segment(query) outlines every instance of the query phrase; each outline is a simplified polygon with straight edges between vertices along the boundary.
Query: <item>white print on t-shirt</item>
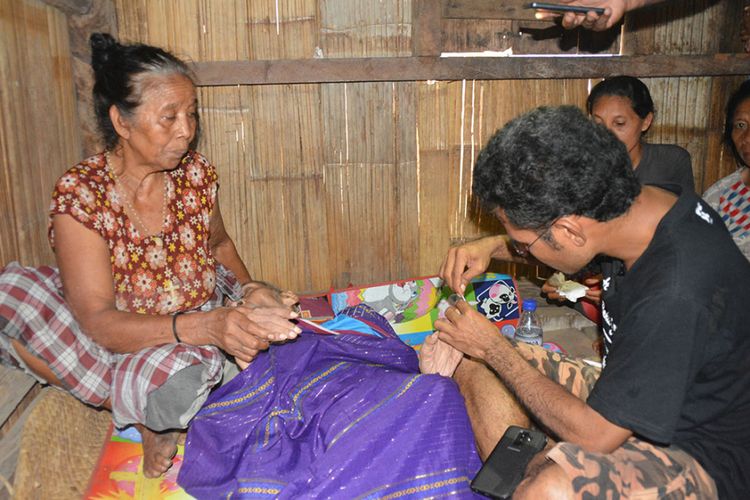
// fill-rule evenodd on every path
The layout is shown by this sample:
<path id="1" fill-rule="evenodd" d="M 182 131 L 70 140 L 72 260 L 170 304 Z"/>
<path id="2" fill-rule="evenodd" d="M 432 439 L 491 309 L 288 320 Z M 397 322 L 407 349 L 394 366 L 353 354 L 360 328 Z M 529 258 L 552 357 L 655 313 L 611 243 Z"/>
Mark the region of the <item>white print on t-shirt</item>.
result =
<path id="1" fill-rule="evenodd" d="M 611 277 L 606 277 L 608 278 L 604 278 L 602 282 L 602 287 L 603 291 L 607 291 L 609 288 L 611 281 Z"/>
<path id="2" fill-rule="evenodd" d="M 713 220 L 711 216 L 704 210 L 700 202 L 696 204 L 695 214 L 706 222 L 710 224 L 713 224 Z"/>
<path id="3" fill-rule="evenodd" d="M 606 367 L 607 358 L 617 327 L 607 309 L 605 301 L 603 299 L 601 303 L 602 325 L 602 332 L 604 340 L 604 353 L 602 357 L 602 368 Z M 608 280 L 611 278 L 603 279 L 603 289 L 605 282 L 608 287 Z"/>

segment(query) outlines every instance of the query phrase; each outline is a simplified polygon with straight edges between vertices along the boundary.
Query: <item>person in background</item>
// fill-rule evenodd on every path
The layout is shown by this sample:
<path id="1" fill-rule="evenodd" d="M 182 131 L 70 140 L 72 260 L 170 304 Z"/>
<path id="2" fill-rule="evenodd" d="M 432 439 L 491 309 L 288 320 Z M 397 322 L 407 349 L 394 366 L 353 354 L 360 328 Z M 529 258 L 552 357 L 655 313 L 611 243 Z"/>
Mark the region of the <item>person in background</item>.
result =
<path id="1" fill-rule="evenodd" d="M 192 147 L 198 131 L 198 107 L 195 83 L 186 64 L 163 49 L 141 44 L 121 45 L 108 34 L 92 34 L 90 41 L 95 82 L 93 91 L 97 121 L 106 149 L 69 169 L 57 180 L 51 202 L 49 236 L 60 272 L 50 267 L 34 269 L 11 264 L 0 274 L 0 314 L 6 321 L 0 340 L 0 360 L 27 369 L 41 381 L 62 387 L 90 406 L 110 408 L 117 427 L 135 424 L 142 434 L 144 453 L 143 471 L 147 477 L 158 477 L 170 467 L 180 429 L 184 430 L 213 387 L 221 382 L 227 355 L 243 368 L 271 342 L 294 338 L 301 330 L 293 323 L 295 295 L 252 280 L 224 226 L 218 202 L 218 181 L 215 167 Z M 223 307 L 224 300 L 231 300 L 234 307 Z"/>
<path id="2" fill-rule="evenodd" d="M 452 375 L 464 395 L 482 458 L 487 457 L 510 424 L 525 425 L 509 417 L 508 389 L 554 442 L 531 461 L 513 498 L 708 498 L 744 499 L 750 489 L 750 310 L 750 265 L 735 246 L 716 212 L 693 192 L 675 193 L 657 186 L 641 185 L 635 177 L 624 144 L 603 126 L 595 123 L 573 106 L 538 108 L 511 121 L 491 138 L 478 157 L 473 174 L 473 193 L 502 222 L 515 250 L 566 273 L 575 273 L 599 254 L 611 257 L 603 263 L 602 323 L 605 345 L 601 371 L 578 360 L 505 338 L 492 323 L 463 300 L 448 308 L 421 350 L 422 371 Z M 470 280 L 485 270 L 492 257 L 505 255 L 505 239 L 490 237 L 450 249 L 440 272 L 449 287 L 461 294 Z"/>
<path id="3" fill-rule="evenodd" d="M 597 123 L 601 123 L 611 131 L 625 144 L 636 178 L 643 184 L 677 184 L 684 191 L 694 192 L 695 188 L 690 155 L 684 148 L 671 144 L 653 144 L 645 142 L 644 137 L 654 121 L 655 107 L 648 88 L 640 79 L 630 76 L 615 76 L 601 81 L 593 87 L 587 99 L 586 108 L 588 113 Z"/>
<path id="4" fill-rule="evenodd" d="M 653 101 L 648 88 L 640 79 L 630 76 L 615 76 L 601 81 L 593 87 L 587 99 L 586 108 L 588 113 L 594 121 L 605 126 L 621 141 L 625 144 L 635 175 L 641 184 L 649 184 L 679 186 L 680 191 L 695 192 L 690 154 L 680 146 L 669 144 L 652 144 L 644 141 L 644 137 L 653 122 L 655 110 Z M 593 272 L 573 279 L 578 279 L 589 288 L 586 297 L 579 303 L 583 313 L 593 321 L 599 322 L 598 306 L 601 293 L 599 273 Z M 548 300 L 562 301 L 554 286 L 547 281 L 541 288 Z"/>
<path id="5" fill-rule="evenodd" d="M 721 216 L 735 242 L 745 256 L 750 261 L 750 80 L 747 80 L 732 94 L 727 104 L 724 137 L 725 142 L 732 152 L 738 166 L 736 171 L 721 179 L 706 190 L 703 197 Z"/>
<path id="6" fill-rule="evenodd" d="M 584 28 L 596 31 L 603 31 L 609 29 L 618 23 L 623 17 L 626 12 L 657 3 L 663 2 L 665 0 L 558 0 L 551 3 L 557 3 L 595 8 L 596 7 L 605 8 L 604 14 L 599 15 L 592 11 L 590 11 L 585 14 L 568 12 L 562 15 L 561 25 L 566 29 L 573 29 L 580 26 Z M 542 10 L 538 10 L 536 17 L 541 20 L 561 17 L 560 13 L 554 13 Z"/>

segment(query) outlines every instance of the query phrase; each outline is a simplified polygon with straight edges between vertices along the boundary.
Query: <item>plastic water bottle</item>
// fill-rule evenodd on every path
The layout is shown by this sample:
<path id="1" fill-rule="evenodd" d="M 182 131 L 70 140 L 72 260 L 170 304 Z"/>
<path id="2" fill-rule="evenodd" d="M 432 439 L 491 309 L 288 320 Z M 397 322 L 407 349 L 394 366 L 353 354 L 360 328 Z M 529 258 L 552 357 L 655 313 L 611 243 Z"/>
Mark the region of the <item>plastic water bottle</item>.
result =
<path id="1" fill-rule="evenodd" d="M 536 313 L 537 304 L 535 299 L 524 299 L 522 303 L 522 312 L 515 335 L 516 340 L 539 346 L 543 345 L 543 330 Z"/>

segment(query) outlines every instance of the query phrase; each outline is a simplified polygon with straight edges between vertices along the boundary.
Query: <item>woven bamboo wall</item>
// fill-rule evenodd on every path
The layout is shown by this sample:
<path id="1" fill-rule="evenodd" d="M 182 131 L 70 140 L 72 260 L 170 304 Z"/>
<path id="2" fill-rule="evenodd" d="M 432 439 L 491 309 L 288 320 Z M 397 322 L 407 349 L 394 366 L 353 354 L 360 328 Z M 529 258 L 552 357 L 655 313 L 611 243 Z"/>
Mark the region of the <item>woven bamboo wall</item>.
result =
<path id="1" fill-rule="evenodd" d="M 227 226 L 253 276 L 304 292 L 436 273 L 449 245 L 499 230 L 498 224 L 475 206 L 470 198 L 471 168 L 476 155 L 493 131 L 521 112 L 542 104 L 582 104 L 594 80 L 480 81 L 323 84 L 224 87 L 202 87 L 199 92 L 203 133 L 200 149 L 217 165 L 221 180 L 220 201 Z M 115 0 L 120 40 L 139 41 L 164 47 L 187 60 L 284 59 L 321 57 L 402 56 L 411 54 L 411 1 L 405 0 Z M 719 141 L 723 104 L 738 78 L 646 78 L 658 108 L 657 122 L 648 135 L 652 142 L 676 142 L 691 151 L 697 184 L 703 188 L 732 169 Z M 678 15 L 667 8 L 650 12 L 648 23 L 622 35 L 624 53 L 719 53 L 721 39 L 704 35 L 724 22 L 726 2 L 687 0 Z M 36 226 L 38 235 L 29 249 L 19 247 L 16 227 L 1 227 L 14 243 L 6 249 L 0 242 L 4 262 L 16 254 L 36 263 L 48 258 L 42 227 Z M 39 202 L 45 204 L 54 179 L 72 160 L 68 158 L 47 167 Z M 44 209 L 10 206 L 10 213 L 22 221 L 45 218 Z M 5 176 L 24 172 L 16 165 L 5 168 Z M 534 274 L 536 269 L 504 269 Z M 454 32 L 450 39 L 463 40 Z M 3 125 L 5 135 L 12 126 Z"/>
<path id="2" fill-rule="evenodd" d="M 33 0 L 0 0 L 0 213 L 0 266 L 14 259 L 31 264 L 50 263 L 53 259 L 46 237 L 47 213 L 52 187 L 64 170 L 80 159 L 81 145 L 76 110 L 75 94 L 70 63 L 70 51 L 66 18 L 60 11 Z"/>
<path id="3" fill-rule="evenodd" d="M 314 290 L 436 273 L 449 245 L 499 229 L 497 223 L 474 207 L 469 196 L 473 160 L 491 133 L 517 114 L 541 104 L 583 104 L 591 83 L 587 80 L 548 80 L 544 81 L 480 81 L 343 84 L 201 88 L 200 97 L 204 133 L 201 148 L 218 167 L 222 181 L 221 202 L 226 223 L 253 275 L 296 290 Z M 116 2 L 120 38 L 161 45 L 193 61 L 213 60 L 410 55 L 411 7 L 410 0 L 327 0 L 255 1 L 121 0 Z M 680 143 L 692 153 L 698 186 L 716 179 L 720 168 L 703 181 L 705 163 L 719 161 L 716 123 L 710 124 L 707 110 L 714 101 L 723 102 L 724 95 L 713 97 L 715 78 L 647 79 L 660 112 L 650 140 Z M 677 16 L 675 22 L 650 27 L 654 52 L 716 52 L 716 42 L 700 33 L 722 12 L 721 7 L 697 4 L 693 15 Z"/>

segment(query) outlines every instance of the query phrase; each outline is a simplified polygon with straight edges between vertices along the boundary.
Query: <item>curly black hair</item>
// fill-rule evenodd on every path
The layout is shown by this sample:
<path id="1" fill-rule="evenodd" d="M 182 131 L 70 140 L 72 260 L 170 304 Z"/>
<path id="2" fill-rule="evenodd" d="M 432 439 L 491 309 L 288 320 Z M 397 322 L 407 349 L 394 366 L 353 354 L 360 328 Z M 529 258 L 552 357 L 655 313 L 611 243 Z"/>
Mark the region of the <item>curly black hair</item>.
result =
<path id="1" fill-rule="evenodd" d="M 177 74 L 187 77 L 195 85 L 195 79 L 187 64 L 172 54 L 160 48 L 142 44 L 120 44 L 108 33 L 93 33 L 89 38 L 92 55 L 91 63 L 94 73 L 95 82 L 93 87 L 94 109 L 98 127 L 106 148 L 111 149 L 117 144 L 118 137 L 109 115 L 110 106 L 115 105 L 123 115 L 129 117 L 140 104 L 143 91 L 143 77 L 147 74 Z M 192 144 L 196 143 L 199 134 L 198 127 Z"/>
<path id="2" fill-rule="evenodd" d="M 639 194 L 641 187 L 633 172 L 626 148 L 609 130 L 587 118 L 581 110 L 572 106 L 537 108 L 512 120 L 494 135 L 480 153 L 473 171 L 473 192 L 488 210 L 502 208 L 510 222 L 518 228 L 536 230 L 548 228 L 557 218 L 567 215 L 580 215 L 600 221 L 610 220 L 625 213 Z"/>
<path id="3" fill-rule="evenodd" d="M 728 100 L 726 108 L 725 116 L 724 141 L 732 152 L 737 162 L 741 165 L 748 167 L 750 166 L 745 164 L 741 156 L 737 150 L 732 137 L 732 133 L 734 126 L 734 118 L 737 107 L 743 102 L 750 98 L 750 80 L 746 80 L 735 90 Z"/>
<path id="4" fill-rule="evenodd" d="M 654 104 L 648 88 L 642 81 L 637 78 L 630 76 L 622 75 L 604 79 L 594 86 L 588 96 L 586 106 L 587 112 L 591 114 L 595 103 L 600 97 L 607 96 L 618 96 L 626 98 L 630 100 L 633 111 L 642 119 L 646 118 L 647 114 L 655 112 Z"/>

